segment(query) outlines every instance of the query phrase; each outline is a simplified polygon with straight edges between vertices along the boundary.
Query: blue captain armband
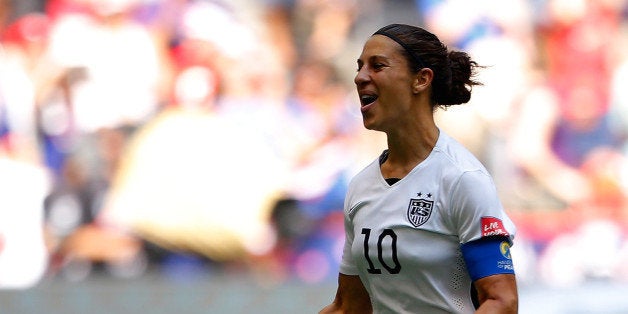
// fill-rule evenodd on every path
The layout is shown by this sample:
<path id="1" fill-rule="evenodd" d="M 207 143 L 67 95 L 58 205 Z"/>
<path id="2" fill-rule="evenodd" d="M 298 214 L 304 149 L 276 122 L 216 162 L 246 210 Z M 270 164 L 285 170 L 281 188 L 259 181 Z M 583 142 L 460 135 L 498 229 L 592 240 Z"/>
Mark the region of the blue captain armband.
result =
<path id="1" fill-rule="evenodd" d="M 487 237 L 474 241 L 469 242 L 461 245 L 461 250 L 470 276 L 473 281 L 492 275 L 499 274 L 514 274 L 514 269 L 510 251 L 512 243 L 508 237 L 498 236 L 493 237 Z"/>

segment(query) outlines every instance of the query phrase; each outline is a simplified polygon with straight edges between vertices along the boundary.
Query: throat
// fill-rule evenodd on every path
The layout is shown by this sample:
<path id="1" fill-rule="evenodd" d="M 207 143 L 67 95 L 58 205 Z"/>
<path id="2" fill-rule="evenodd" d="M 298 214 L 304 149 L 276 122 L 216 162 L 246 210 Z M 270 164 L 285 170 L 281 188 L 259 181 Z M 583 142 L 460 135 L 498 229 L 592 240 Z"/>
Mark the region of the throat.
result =
<path id="1" fill-rule="evenodd" d="M 389 174 L 391 175 L 385 175 L 385 170 L 383 165 L 386 161 L 388 158 L 388 150 L 386 150 L 380 155 L 379 162 L 381 171 L 385 178 L 385 181 L 389 184 L 387 185 L 392 185 L 399 181 L 404 176 L 400 176 Z"/>

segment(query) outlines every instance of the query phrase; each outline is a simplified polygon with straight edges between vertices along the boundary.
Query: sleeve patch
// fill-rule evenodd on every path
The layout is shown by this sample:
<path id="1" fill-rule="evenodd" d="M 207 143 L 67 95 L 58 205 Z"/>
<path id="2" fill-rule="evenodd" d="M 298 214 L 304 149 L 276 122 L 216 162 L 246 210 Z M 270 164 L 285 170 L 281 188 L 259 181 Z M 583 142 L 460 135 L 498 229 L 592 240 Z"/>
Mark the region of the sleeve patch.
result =
<path id="1" fill-rule="evenodd" d="M 497 274 L 514 274 L 514 268 L 510 252 L 511 243 L 508 238 L 498 237 L 493 237 L 462 244 L 461 249 L 470 277 L 474 281 L 484 277 Z"/>
<path id="2" fill-rule="evenodd" d="M 482 237 L 497 236 L 509 236 L 509 235 L 504 226 L 502 220 L 494 217 L 488 217 L 486 216 L 481 218 L 481 225 Z"/>

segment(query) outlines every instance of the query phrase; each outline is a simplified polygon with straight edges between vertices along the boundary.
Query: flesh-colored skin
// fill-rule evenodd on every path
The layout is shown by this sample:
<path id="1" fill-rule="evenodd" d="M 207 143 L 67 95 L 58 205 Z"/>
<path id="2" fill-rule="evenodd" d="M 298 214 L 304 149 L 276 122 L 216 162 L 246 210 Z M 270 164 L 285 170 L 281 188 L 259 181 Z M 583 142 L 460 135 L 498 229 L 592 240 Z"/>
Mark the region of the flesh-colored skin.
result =
<path id="1" fill-rule="evenodd" d="M 479 302 L 481 306 L 477 309 L 476 313 L 502 313 L 509 314 L 518 312 L 518 300 L 515 276 L 510 274 L 500 274 L 486 277 L 478 280 L 474 283 L 478 293 Z M 372 313 L 372 309 L 369 296 L 360 279 L 359 276 L 354 276 L 339 274 L 339 284 L 334 301 L 319 312 L 319 314 L 365 314 Z"/>
<path id="2" fill-rule="evenodd" d="M 434 121 L 432 106 L 430 102 L 431 84 L 434 75 L 431 69 L 426 68 L 414 74 L 409 71 L 408 64 L 404 56 L 401 52 L 402 47 L 388 37 L 380 35 L 374 35 L 366 43 L 358 61 L 358 71 L 354 80 L 359 95 L 377 95 L 377 100 L 361 107 L 364 126 L 368 129 L 385 132 L 387 136 L 389 155 L 381 170 L 384 177 L 391 177 L 402 178 L 430 154 L 438 138 L 439 131 Z"/>
<path id="3" fill-rule="evenodd" d="M 333 303 L 329 305 L 320 311 L 319 314 L 363 314 L 372 313 L 371 302 L 367 291 L 364 287 L 359 277 L 360 276 L 354 276 L 339 274 L 338 284 L 338 290 Z"/>

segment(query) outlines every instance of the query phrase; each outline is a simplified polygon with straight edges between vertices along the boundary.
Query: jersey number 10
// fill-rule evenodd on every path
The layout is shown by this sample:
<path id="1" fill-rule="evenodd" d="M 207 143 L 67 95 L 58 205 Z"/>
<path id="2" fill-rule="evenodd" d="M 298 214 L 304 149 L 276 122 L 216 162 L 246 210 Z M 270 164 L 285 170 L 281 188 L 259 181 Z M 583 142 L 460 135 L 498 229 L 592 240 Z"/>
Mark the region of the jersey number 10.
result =
<path id="1" fill-rule="evenodd" d="M 401 271 L 401 266 L 398 260 L 397 255 L 397 236 L 392 229 L 384 229 L 380 235 L 377 242 L 378 255 L 378 260 L 383 268 L 384 268 L 391 274 L 397 274 Z M 369 241 L 371 233 L 371 228 L 362 228 L 362 234 L 365 235 L 364 240 L 364 255 L 368 263 L 369 267 L 367 270 L 370 274 L 381 274 L 381 269 L 375 267 L 375 266 L 369 255 Z M 394 267 L 389 266 L 387 262 L 384 260 L 383 253 L 383 242 L 387 237 L 391 238 L 390 248 L 391 258 Z"/>

